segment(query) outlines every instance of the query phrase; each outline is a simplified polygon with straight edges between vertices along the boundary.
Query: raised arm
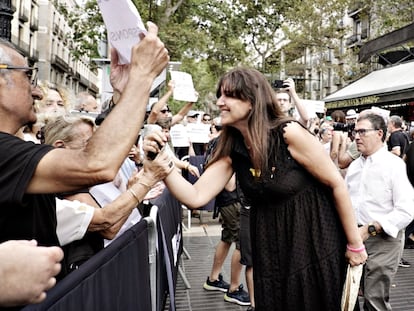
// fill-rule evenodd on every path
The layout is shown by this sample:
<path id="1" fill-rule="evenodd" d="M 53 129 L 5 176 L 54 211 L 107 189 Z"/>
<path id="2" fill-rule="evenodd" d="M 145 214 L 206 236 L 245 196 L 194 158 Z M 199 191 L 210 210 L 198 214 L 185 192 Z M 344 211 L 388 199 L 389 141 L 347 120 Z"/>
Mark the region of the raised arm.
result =
<path id="1" fill-rule="evenodd" d="M 303 102 L 299 97 L 296 91 L 295 86 L 293 79 L 289 78 L 285 80 L 284 81 L 284 85 L 288 86 L 285 89 L 289 92 L 291 99 L 292 104 L 295 106 L 300 118 L 299 122 L 306 127 L 308 127 L 308 123 L 310 118 L 306 108 L 303 103 Z"/>
<path id="2" fill-rule="evenodd" d="M 182 121 L 191 109 L 192 109 L 194 102 L 187 102 L 179 111 L 179 112 L 172 117 L 172 119 L 171 126 L 172 126 Z M 195 94 L 195 98 L 196 96 L 197 100 L 199 95 L 198 92 L 194 90 Z"/>
<path id="3" fill-rule="evenodd" d="M 88 227 L 88 231 L 98 231 L 104 238 L 109 239 L 114 238 L 133 210 L 139 203 L 143 201 L 146 195 L 157 182 L 164 179 L 171 171 L 174 167 L 170 167 L 171 157 L 165 153 L 161 153 L 152 161 L 144 161 L 143 169 L 130 180 L 131 184 L 127 191 L 118 196 L 115 200 L 101 208 L 99 208 L 90 194 L 86 193 L 77 194 L 66 198 L 72 200 L 77 200 L 83 203 L 96 207 Z"/>
<path id="4" fill-rule="evenodd" d="M 342 133 L 339 147 L 338 158 L 338 167 L 342 169 L 348 168 L 348 167 L 352 162 L 354 160 L 348 152 L 349 145 L 354 143 L 348 143 L 347 132 L 343 132 L 345 133 Z"/>
<path id="5" fill-rule="evenodd" d="M 158 102 L 154 104 L 152 108 L 148 117 L 147 122 L 149 124 L 155 124 L 160 113 L 160 112 L 165 105 L 167 105 L 169 99 L 172 95 L 174 90 L 175 83 L 172 79 L 168 84 L 168 89 L 166 93 L 160 98 Z"/>
<path id="6" fill-rule="evenodd" d="M 182 121 L 187 114 L 191 109 L 194 103 L 192 102 L 187 102 L 179 111 L 177 114 L 173 115 L 171 123 L 171 127 L 172 126 Z"/>
<path id="7" fill-rule="evenodd" d="M 230 158 L 226 157 L 219 160 L 207 168 L 193 186 L 176 170 L 174 170 L 165 178 L 164 182 L 172 194 L 182 203 L 191 208 L 197 208 L 206 204 L 218 194 L 225 186 L 232 176 L 233 172 Z M 143 147 L 145 152 L 159 152 L 160 149 L 158 145 L 165 145 L 165 138 L 161 132 L 153 132 L 145 137 Z"/>
<path id="8" fill-rule="evenodd" d="M 157 36 L 158 30 L 155 24 L 148 23 L 148 34 L 140 43 L 132 48 L 131 63 L 127 69 L 121 65 L 113 65 L 122 76 L 119 80 L 125 83 L 125 89 L 119 90 L 122 94 L 112 111 L 87 143 L 85 147 L 79 150 L 57 149 L 48 152 L 39 163 L 27 190 L 30 193 L 53 193 L 67 191 L 112 180 L 115 176 L 135 141 L 142 126 L 148 101 L 150 89 L 154 79 L 167 65 L 169 58 L 168 53 L 163 44 Z"/>

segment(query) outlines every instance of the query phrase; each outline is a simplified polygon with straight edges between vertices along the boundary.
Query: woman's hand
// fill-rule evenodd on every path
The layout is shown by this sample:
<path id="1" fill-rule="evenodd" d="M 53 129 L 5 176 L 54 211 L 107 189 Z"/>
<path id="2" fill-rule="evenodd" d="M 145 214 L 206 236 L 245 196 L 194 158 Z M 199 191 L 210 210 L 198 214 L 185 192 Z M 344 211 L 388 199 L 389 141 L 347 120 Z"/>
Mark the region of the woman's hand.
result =
<path id="1" fill-rule="evenodd" d="M 368 257 L 368 255 L 365 249 L 365 246 L 363 246 L 363 249 L 355 249 L 347 246 L 346 254 L 345 255 L 348 260 L 348 261 L 351 266 L 362 265 L 360 264 L 365 264 Z"/>
<path id="2" fill-rule="evenodd" d="M 172 155 L 168 152 L 163 149 L 163 151 L 159 152 L 156 157 L 152 160 L 147 160 L 149 159 L 144 160 L 143 164 L 143 174 L 142 178 L 149 178 L 153 181 L 153 184 L 163 179 L 169 175 L 174 168 L 174 164 L 173 162 Z"/>
<path id="3" fill-rule="evenodd" d="M 156 130 L 158 131 L 153 131 L 145 136 L 143 141 L 143 145 L 142 147 L 144 151 L 144 153 L 147 159 L 149 158 L 151 159 L 153 154 L 154 155 L 155 155 L 159 153 L 167 143 L 167 138 L 164 133 L 161 133 L 163 132 Z"/>

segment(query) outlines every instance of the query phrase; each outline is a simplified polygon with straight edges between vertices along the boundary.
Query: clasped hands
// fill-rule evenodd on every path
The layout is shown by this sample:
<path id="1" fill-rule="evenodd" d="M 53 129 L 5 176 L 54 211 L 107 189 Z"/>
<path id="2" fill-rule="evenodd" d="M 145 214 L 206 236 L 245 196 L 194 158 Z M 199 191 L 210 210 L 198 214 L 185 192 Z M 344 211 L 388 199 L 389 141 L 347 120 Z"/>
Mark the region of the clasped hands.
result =
<path id="1" fill-rule="evenodd" d="M 167 174 L 163 177 L 166 177 L 174 168 L 174 163 L 173 159 L 174 155 L 168 147 L 167 144 L 167 139 L 164 134 L 160 131 L 154 131 L 144 136 L 144 138 L 142 147 L 145 155 L 144 166 L 144 170 L 154 170 L 155 165 L 159 170 Z"/>

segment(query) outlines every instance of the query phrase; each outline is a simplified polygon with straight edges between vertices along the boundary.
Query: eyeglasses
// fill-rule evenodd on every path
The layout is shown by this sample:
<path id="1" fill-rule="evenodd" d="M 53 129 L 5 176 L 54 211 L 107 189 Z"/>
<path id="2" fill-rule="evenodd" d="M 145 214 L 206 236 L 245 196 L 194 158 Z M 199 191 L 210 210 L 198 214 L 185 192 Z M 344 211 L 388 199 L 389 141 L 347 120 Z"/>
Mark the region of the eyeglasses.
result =
<path id="1" fill-rule="evenodd" d="M 166 113 L 170 112 L 170 109 L 162 109 L 164 110 L 160 110 L 160 112 L 165 114 Z"/>
<path id="2" fill-rule="evenodd" d="M 211 119 L 204 119 L 203 117 L 203 121 L 211 121 Z"/>
<path id="3" fill-rule="evenodd" d="M 359 134 L 362 138 L 363 137 L 365 136 L 367 132 L 372 131 L 377 131 L 377 129 L 356 129 L 352 131 L 352 135 L 355 136 L 357 135 L 355 134 Z"/>
<path id="4" fill-rule="evenodd" d="M 10 65 L 4 64 L 0 64 L 0 69 L 13 70 L 24 70 L 26 75 L 28 78 L 32 86 L 36 87 L 37 85 L 37 74 L 38 68 L 33 67 L 17 66 Z"/>

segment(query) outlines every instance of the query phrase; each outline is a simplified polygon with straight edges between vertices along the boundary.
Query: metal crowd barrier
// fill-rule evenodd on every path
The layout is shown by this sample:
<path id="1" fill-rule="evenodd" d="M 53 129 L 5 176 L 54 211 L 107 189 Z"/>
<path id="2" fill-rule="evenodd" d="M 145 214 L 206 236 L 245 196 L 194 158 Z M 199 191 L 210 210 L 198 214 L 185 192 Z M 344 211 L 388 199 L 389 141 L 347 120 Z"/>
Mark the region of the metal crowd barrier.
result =
<path id="1" fill-rule="evenodd" d="M 57 311 L 107 311 L 125 311 L 129 310 L 140 311 L 164 311 L 166 301 L 169 300 L 169 310 L 175 310 L 175 289 L 178 271 L 178 264 L 182 252 L 181 205 L 166 189 L 161 196 L 154 201 L 150 211 L 150 215 L 144 218 L 108 246 L 67 276 L 48 292 L 46 300 L 39 304 L 28 305 L 21 310 L 28 311 L 52 310 Z"/>

